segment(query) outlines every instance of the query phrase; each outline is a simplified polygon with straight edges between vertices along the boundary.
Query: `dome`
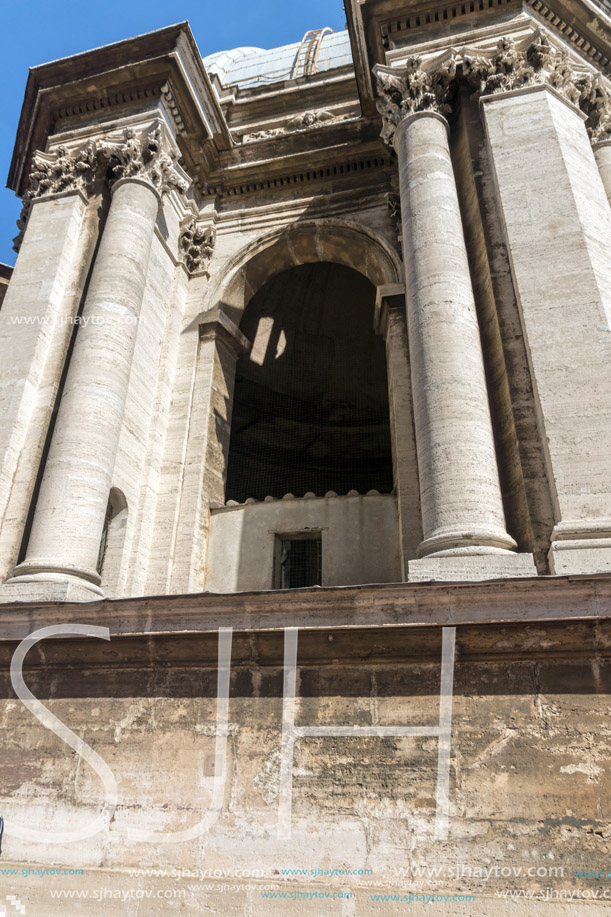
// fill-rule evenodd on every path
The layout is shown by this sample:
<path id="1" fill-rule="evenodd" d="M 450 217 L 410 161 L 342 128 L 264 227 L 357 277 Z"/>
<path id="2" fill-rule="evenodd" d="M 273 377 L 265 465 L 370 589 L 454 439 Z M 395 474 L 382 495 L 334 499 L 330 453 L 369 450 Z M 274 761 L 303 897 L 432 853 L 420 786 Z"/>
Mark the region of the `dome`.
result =
<path id="1" fill-rule="evenodd" d="M 244 46 L 226 51 L 218 52 L 209 55 L 203 58 L 204 67 L 211 76 L 216 74 L 222 83 L 226 83 L 226 78 L 229 73 L 238 62 L 258 54 L 265 53 L 262 48 Z"/>
<path id="2" fill-rule="evenodd" d="M 279 82 L 293 78 L 293 69 L 297 59 L 302 42 L 292 44 L 268 50 L 251 47 L 242 47 L 208 56 L 203 59 L 204 66 L 210 75 L 216 74 L 223 86 L 238 86 L 242 88 L 254 88 Z M 353 65 L 351 48 L 348 31 L 329 33 L 321 35 L 316 68 L 317 73 Z"/>

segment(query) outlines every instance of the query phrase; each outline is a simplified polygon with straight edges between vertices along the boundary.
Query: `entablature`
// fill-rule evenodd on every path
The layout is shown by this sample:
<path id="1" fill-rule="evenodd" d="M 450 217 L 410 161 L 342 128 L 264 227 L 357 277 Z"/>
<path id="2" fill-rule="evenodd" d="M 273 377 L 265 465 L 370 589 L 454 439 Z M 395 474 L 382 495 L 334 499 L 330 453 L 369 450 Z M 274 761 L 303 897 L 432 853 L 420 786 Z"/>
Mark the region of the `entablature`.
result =
<path id="1" fill-rule="evenodd" d="M 213 167 L 221 150 L 229 148 L 233 142 L 217 97 L 210 82 L 188 24 L 181 24 L 30 69 L 7 185 L 21 195 L 26 189 L 31 163 L 36 152 L 45 150 L 54 134 L 91 127 L 133 111 L 138 113 L 161 104 L 167 112 L 185 167 L 195 178 Z"/>
<path id="2" fill-rule="evenodd" d="M 376 93 L 372 71 L 376 64 L 386 64 L 401 54 L 411 54 L 429 46 L 438 47 L 474 43 L 484 31 L 512 31 L 514 20 L 530 19 L 533 28 L 545 26 L 562 41 L 572 46 L 574 52 L 595 69 L 607 74 L 611 72 L 611 5 L 605 0 L 463 0 L 432 4 L 416 0 L 346 0 L 346 9 L 360 99 L 364 114 L 373 115 Z"/>

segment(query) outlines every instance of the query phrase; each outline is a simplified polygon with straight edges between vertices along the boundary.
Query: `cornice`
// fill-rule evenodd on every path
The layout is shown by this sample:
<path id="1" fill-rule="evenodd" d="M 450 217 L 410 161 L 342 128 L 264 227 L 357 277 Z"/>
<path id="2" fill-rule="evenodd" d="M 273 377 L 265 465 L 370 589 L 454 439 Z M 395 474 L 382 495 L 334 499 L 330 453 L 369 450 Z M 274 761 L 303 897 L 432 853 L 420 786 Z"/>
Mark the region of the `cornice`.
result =
<path id="1" fill-rule="evenodd" d="M 427 655 L 438 660 L 441 626 L 457 626 L 460 659 L 547 657 L 558 659 L 610 655 L 611 578 L 611 575 L 544 577 L 470 583 L 395 584 L 294 590 L 279 603 L 277 592 L 245 593 L 220 595 L 200 594 L 92 601 L 84 603 L 17 603 L 0 605 L 0 666 L 8 667 L 16 643 L 43 626 L 79 620 L 82 624 L 103 621 L 110 631 L 111 643 L 57 636 L 46 642 L 43 653 L 34 648 L 26 660 L 26 668 L 42 666 L 52 669 L 60 665 L 114 667 L 132 661 L 144 666 L 168 663 L 167 647 L 171 645 L 174 664 L 215 665 L 218 628 L 230 626 L 234 632 L 235 664 L 282 665 L 282 632 L 287 626 L 300 628 L 300 663 L 307 660 L 349 658 L 361 665 L 372 661 L 410 660 Z M 331 643 L 327 638 L 331 631 L 338 638 Z"/>
<path id="2" fill-rule="evenodd" d="M 354 150 L 354 155 L 349 157 L 343 152 L 343 158 L 335 157 L 329 165 L 322 166 L 309 166 L 305 162 L 301 168 L 297 167 L 290 171 L 276 167 L 274 174 L 267 178 L 260 178 L 261 171 L 266 171 L 258 168 L 253 176 L 232 181 L 231 175 L 224 174 L 222 185 L 207 187 L 207 193 L 226 198 L 240 196 L 261 191 L 291 189 L 318 182 L 328 182 L 343 176 L 351 176 L 357 173 L 369 172 L 387 168 L 391 163 L 391 158 L 378 148 L 374 152 L 358 154 L 358 149 Z"/>
<path id="3" fill-rule="evenodd" d="M 232 147 L 232 140 L 217 97 L 208 78 L 188 24 L 182 24 L 34 68 L 30 71 L 7 184 L 20 195 L 24 193 L 32 158 L 36 150 L 44 150 L 51 136 L 74 121 L 81 127 L 98 123 L 101 111 L 110 110 L 113 115 L 142 111 L 142 103 L 150 101 L 152 107 L 162 105 L 166 110 L 187 168 L 196 175 L 213 167 L 220 151 Z"/>
<path id="4" fill-rule="evenodd" d="M 358 87 L 364 112 L 370 115 L 375 97 L 375 87 L 370 72 L 376 64 L 386 64 L 395 51 L 422 55 L 425 46 L 432 41 L 449 45 L 464 42 L 466 32 L 472 36 L 496 23 L 503 24 L 511 30 L 512 17 L 522 15 L 542 24 L 574 47 L 575 53 L 604 73 L 611 73 L 611 10 L 592 0 L 469 0 L 465 2 L 442 2 L 434 5 L 424 0 L 369 0 L 364 4 L 359 0 L 345 0 Z"/>

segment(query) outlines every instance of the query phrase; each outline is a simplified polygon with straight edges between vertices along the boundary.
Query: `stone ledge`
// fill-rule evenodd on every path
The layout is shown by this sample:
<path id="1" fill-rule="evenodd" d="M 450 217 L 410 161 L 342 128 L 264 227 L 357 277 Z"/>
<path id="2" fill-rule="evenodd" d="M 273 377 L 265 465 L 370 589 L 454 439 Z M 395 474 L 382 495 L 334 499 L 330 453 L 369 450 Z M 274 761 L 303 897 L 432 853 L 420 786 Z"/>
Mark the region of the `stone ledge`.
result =
<path id="1" fill-rule="evenodd" d="M 478 581 L 504 578 L 527 577 L 535 576 L 537 572 L 532 554 L 527 553 L 513 554 L 508 552 L 489 554 L 471 554 L 437 557 L 428 557 L 408 562 L 408 582 L 445 581 L 454 582 L 458 580 Z"/>
<path id="2" fill-rule="evenodd" d="M 44 582 L 37 583 L 33 582 L 13 582 L 0 584 L 0 604 L 25 603 L 35 603 L 39 602 L 52 603 L 100 601 L 100 595 L 84 586 L 71 582 L 62 583 Z"/>

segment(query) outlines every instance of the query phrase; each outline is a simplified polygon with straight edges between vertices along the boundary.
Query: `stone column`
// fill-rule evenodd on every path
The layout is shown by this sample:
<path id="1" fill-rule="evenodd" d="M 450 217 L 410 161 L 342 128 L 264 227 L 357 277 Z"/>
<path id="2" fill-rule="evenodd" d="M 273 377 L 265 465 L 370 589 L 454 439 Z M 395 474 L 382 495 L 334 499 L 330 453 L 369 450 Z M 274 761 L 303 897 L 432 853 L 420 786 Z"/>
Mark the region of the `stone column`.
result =
<path id="1" fill-rule="evenodd" d="M 383 136 L 394 145 L 398 158 L 405 268 L 409 347 L 424 540 L 417 551 L 422 559 L 409 563 L 409 579 L 485 578 L 506 575 L 532 575 L 535 571 L 532 556 L 512 554 L 516 544 L 506 531 L 478 325 L 448 140 L 448 124 L 440 112 L 448 109 L 444 100 L 453 74 L 450 69 L 434 83 L 420 68 L 420 60 L 411 58 L 402 74 L 378 67 L 376 71 L 384 121 Z"/>
<path id="2" fill-rule="evenodd" d="M 593 148 L 594 154 L 601 177 L 607 198 L 611 206 L 611 139 L 604 142 L 595 144 Z"/>
<path id="3" fill-rule="evenodd" d="M 137 139 L 131 130 L 126 132 L 123 144 L 108 152 L 117 180 L 112 189 L 112 201 L 94 267 L 39 494 L 25 560 L 15 570 L 13 582 L 76 584 L 100 595 L 97 561 L 127 393 L 131 364 L 156 221 L 162 193 L 180 182 L 172 178 L 170 157 L 160 151 L 158 132 L 152 131 Z"/>
<path id="4" fill-rule="evenodd" d="M 600 174 L 607 198 L 611 204 L 611 92 L 607 84 L 603 83 L 602 77 L 599 75 L 595 77 L 589 76 L 576 81 L 580 93 L 579 104 L 587 118 L 586 125 L 592 144 L 595 158 Z"/>
<path id="5" fill-rule="evenodd" d="M 503 218 L 536 395 L 541 438 L 546 451 L 547 470 L 554 497 L 555 525 L 551 534 L 550 569 L 555 574 L 611 572 L 611 367 L 609 338 L 611 331 L 611 212 L 579 107 L 580 90 L 564 55 L 539 36 L 523 50 L 503 41 L 483 78 L 482 108 Z"/>
<path id="6" fill-rule="evenodd" d="M 97 224 L 97 217 L 88 207 L 88 192 L 95 168 L 95 151 L 91 145 L 70 156 L 61 145 L 52 153 L 36 153 L 33 158 L 29 186 L 23 197 L 23 209 L 19 224 L 22 233 L 14 242 L 19 255 L 0 314 L 0 351 L 7 356 L 0 361 L 0 582 L 4 581 L 16 563 L 52 411 L 82 292 L 82 279 L 86 272 Z"/>

